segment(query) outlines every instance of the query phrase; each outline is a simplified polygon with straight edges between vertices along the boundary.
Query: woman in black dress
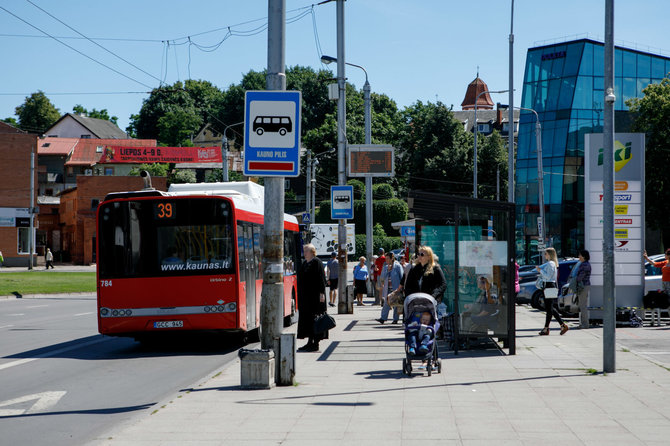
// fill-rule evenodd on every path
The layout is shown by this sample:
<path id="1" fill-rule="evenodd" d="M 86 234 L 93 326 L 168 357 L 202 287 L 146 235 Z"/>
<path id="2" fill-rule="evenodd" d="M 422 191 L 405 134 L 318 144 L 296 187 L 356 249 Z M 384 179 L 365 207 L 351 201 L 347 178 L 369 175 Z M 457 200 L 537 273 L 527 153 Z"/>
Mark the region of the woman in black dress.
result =
<path id="1" fill-rule="evenodd" d="M 442 296 L 446 289 L 446 281 L 443 273 L 439 265 L 436 260 L 431 248 L 427 246 L 420 246 L 418 250 L 418 254 L 416 262 L 403 279 L 401 287 L 402 287 L 406 296 L 419 292 L 427 293 L 433 296 L 439 304 L 442 300 Z"/>
<path id="2" fill-rule="evenodd" d="M 328 338 L 328 332 L 317 334 L 314 333 L 314 321 L 316 316 L 326 312 L 326 301 L 325 297 L 326 287 L 326 280 L 323 265 L 320 259 L 316 258 L 316 250 L 313 244 L 306 244 L 303 249 L 305 259 L 298 270 L 298 299 L 299 315 L 297 335 L 299 339 L 308 338 L 308 342 L 297 350 L 302 351 L 315 352 L 319 350 L 319 340 Z"/>

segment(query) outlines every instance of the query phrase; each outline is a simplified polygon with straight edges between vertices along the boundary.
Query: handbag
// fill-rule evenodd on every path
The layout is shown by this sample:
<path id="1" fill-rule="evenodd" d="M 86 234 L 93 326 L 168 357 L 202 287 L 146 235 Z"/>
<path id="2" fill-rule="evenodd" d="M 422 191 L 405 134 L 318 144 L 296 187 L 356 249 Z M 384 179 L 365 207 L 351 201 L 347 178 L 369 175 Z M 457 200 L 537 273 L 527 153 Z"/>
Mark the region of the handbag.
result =
<path id="1" fill-rule="evenodd" d="M 323 313 L 315 317 L 313 330 L 315 334 L 320 334 L 325 332 L 335 327 L 336 323 L 333 317 L 326 313 Z"/>
<path id="2" fill-rule="evenodd" d="M 536 288 L 543 290 L 544 288 L 544 281 L 541 276 L 538 276 L 535 283 Z"/>
<path id="3" fill-rule="evenodd" d="M 391 308 L 398 308 L 398 314 L 403 314 L 404 306 L 404 302 L 405 296 L 403 290 L 395 290 L 387 296 L 388 303 Z"/>

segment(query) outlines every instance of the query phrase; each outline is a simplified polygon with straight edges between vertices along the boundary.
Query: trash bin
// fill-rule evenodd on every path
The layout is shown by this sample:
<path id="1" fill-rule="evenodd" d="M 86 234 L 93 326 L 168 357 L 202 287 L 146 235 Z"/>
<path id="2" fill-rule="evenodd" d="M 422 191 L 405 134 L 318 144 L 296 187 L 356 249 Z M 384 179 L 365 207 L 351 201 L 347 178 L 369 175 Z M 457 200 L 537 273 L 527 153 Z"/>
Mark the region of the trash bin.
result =
<path id="1" fill-rule="evenodd" d="M 241 387 L 244 389 L 267 389 L 275 386 L 275 366 L 274 351 L 267 349 L 247 349 L 241 348 L 238 353 L 241 363 Z"/>

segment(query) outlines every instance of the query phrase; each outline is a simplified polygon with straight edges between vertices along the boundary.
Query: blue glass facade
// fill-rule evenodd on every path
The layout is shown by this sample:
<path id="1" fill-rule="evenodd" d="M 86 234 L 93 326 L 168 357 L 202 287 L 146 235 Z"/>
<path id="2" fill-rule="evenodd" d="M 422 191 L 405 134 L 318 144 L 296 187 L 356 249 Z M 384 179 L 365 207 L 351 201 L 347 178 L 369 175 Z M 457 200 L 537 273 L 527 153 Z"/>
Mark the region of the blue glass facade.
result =
<path id="1" fill-rule="evenodd" d="M 584 243 L 584 134 L 602 132 L 604 47 L 602 43 L 586 39 L 528 49 L 524 78 L 521 107 L 533 109 L 538 113 L 542 126 L 542 140 L 546 233 L 559 255 L 575 255 Z M 522 110 L 520 115 L 516 167 L 517 255 L 527 263 L 538 252 L 531 246 L 537 239 L 538 195 L 537 155 L 535 132 L 535 114 Z M 626 120 L 621 118 L 628 109 L 625 103 L 628 99 L 643 96 L 642 90 L 651 83 L 659 83 L 670 70 L 670 58 L 615 47 L 616 132 L 627 132 Z"/>

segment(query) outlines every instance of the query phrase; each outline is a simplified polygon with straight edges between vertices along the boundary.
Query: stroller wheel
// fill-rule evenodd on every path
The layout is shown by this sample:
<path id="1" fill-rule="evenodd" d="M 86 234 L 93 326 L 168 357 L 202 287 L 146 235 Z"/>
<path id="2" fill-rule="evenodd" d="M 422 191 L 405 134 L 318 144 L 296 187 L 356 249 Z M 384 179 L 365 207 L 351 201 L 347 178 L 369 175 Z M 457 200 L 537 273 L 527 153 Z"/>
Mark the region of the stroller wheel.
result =
<path id="1" fill-rule="evenodd" d="M 426 367 L 428 376 L 431 376 L 432 374 L 432 366 L 433 364 L 431 360 L 428 360 L 426 363 Z"/>
<path id="2" fill-rule="evenodd" d="M 408 362 L 406 358 L 403 358 L 403 368 L 402 370 L 403 374 L 409 375 L 408 366 Z"/>
<path id="3" fill-rule="evenodd" d="M 438 359 L 436 363 L 437 367 L 437 372 L 440 373 L 441 373 L 442 369 L 441 362 L 442 361 Z"/>

